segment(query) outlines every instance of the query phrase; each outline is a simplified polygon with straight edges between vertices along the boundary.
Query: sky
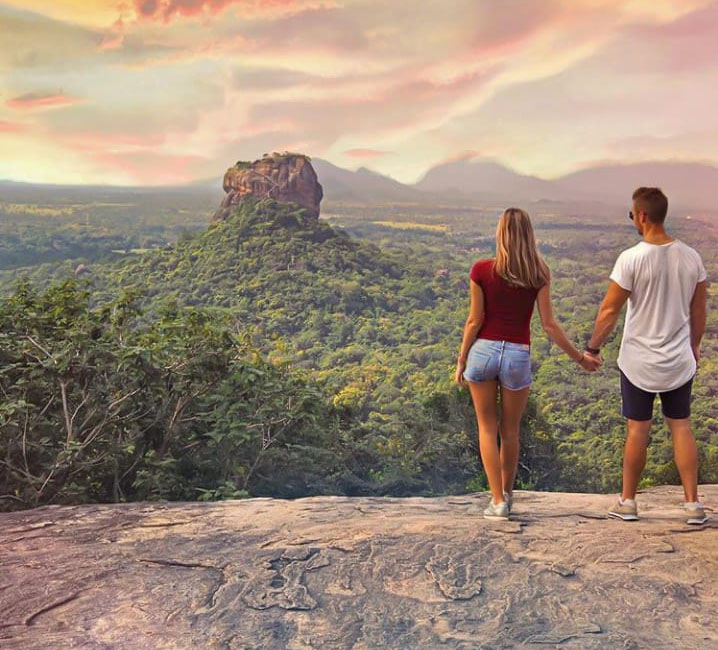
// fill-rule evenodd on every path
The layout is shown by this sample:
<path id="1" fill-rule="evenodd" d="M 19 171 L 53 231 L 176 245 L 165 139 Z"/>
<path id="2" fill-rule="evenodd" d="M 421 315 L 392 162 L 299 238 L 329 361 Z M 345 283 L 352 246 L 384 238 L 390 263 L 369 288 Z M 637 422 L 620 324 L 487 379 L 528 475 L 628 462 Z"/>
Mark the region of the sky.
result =
<path id="1" fill-rule="evenodd" d="M 0 179 L 55 183 L 154 185 L 218 178 L 237 160 L 251 160 L 273 151 L 299 151 L 353 170 L 362 165 L 406 183 L 417 182 L 430 167 L 454 159 L 492 159 L 523 173 L 549 178 L 602 163 L 671 160 L 718 163 L 718 1 L 685 0 L 0 0 Z"/>

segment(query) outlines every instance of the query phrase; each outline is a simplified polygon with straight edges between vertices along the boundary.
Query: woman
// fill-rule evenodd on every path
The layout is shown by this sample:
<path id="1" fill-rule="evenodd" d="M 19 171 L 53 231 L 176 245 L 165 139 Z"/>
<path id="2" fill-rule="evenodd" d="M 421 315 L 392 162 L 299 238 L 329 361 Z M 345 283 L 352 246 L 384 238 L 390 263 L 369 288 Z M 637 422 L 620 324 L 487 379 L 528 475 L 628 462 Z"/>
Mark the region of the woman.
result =
<path id="1" fill-rule="evenodd" d="M 496 232 L 496 258 L 476 261 L 470 272 L 470 311 L 465 325 L 461 350 L 457 362 L 455 381 L 461 385 L 468 383 L 477 416 L 480 454 L 493 499 L 483 513 L 486 518 L 508 518 L 519 455 L 519 424 L 528 399 L 531 381 L 530 354 L 530 321 L 536 301 L 544 332 L 570 357 L 587 371 L 595 371 L 601 362 L 590 358 L 574 347 L 553 315 L 550 293 L 550 270 L 538 252 L 529 215 L 521 209 L 509 208 L 500 218 Z M 497 413 L 497 394 L 500 387 L 501 407 L 500 422 Z M 497 443 L 497 432 L 501 439 L 500 450 Z"/>

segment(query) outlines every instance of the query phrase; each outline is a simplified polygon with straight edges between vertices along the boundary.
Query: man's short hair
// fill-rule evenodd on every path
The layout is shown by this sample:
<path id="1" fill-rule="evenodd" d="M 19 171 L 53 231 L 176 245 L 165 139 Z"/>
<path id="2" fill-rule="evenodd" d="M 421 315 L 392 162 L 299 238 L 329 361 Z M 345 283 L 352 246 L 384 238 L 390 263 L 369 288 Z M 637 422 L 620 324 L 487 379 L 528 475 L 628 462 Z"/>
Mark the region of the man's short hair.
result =
<path id="1" fill-rule="evenodd" d="M 668 204 L 668 199 L 661 189 L 656 187 L 640 187 L 634 191 L 632 198 L 636 206 L 637 211 L 645 213 L 649 221 L 658 225 L 663 224 L 667 214 Z"/>

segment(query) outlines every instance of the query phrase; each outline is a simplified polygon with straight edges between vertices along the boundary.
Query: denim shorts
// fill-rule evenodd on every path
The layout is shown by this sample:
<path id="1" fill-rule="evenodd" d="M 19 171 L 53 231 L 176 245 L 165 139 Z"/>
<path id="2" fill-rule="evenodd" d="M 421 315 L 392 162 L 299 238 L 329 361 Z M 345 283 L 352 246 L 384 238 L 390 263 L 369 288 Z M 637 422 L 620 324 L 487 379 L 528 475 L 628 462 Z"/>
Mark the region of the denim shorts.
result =
<path id="1" fill-rule="evenodd" d="M 470 348 L 467 359 L 466 368 L 463 375 L 466 380 L 476 382 L 491 380 L 498 380 L 501 386 L 510 390 L 520 390 L 528 387 L 532 384 L 530 353 L 530 346 L 525 344 L 477 338 Z"/>

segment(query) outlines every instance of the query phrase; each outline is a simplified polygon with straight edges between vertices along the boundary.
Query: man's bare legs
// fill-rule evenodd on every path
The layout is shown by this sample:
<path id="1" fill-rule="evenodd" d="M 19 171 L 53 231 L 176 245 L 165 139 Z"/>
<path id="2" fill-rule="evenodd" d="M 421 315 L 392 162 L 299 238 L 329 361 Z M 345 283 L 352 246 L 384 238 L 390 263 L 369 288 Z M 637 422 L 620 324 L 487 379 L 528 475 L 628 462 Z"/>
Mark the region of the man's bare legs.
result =
<path id="1" fill-rule="evenodd" d="M 690 426 L 690 418 L 676 419 L 666 417 L 665 420 L 671 432 L 673 443 L 675 460 L 682 482 L 686 502 L 696 502 L 698 498 L 697 490 L 698 466 L 697 448 Z M 636 491 L 645 465 L 648 438 L 652 421 L 640 421 L 628 420 L 623 470 L 623 491 L 621 496 L 623 500 L 635 498 Z"/>
<path id="2" fill-rule="evenodd" d="M 501 465 L 497 437 L 498 433 L 497 398 L 497 392 L 498 382 L 493 380 L 478 382 L 467 381 L 472 396 L 477 418 L 480 455 L 492 495 L 494 504 L 498 504 L 504 501 L 502 486 Z"/>
<path id="3" fill-rule="evenodd" d="M 673 444 L 675 462 L 679 472 L 684 491 L 686 502 L 691 503 L 698 501 L 698 490 L 697 486 L 698 474 L 698 459 L 696 443 L 690 427 L 690 418 L 676 419 L 665 417 L 666 422 L 671 432 Z"/>
<path id="4" fill-rule="evenodd" d="M 627 419 L 627 436 L 625 446 L 623 466 L 623 489 L 621 497 L 624 501 L 628 499 L 634 500 L 638 486 L 646 461 L 647 447 L 652 421 L 648 420 L 643 421 Z"/>
<path id="5" fill-rule="evenodd" d="M 502 488 L 507 494 L 512 495 L 517 468 L 519 453 L 519 434 L 521 418 L 529 397 L 530 387 L 519 390 L 509 390 L 501 387 L 501 400 L 502 408 L 500 429 L 499 429 L 501 440 L 500 455 Z"/>

